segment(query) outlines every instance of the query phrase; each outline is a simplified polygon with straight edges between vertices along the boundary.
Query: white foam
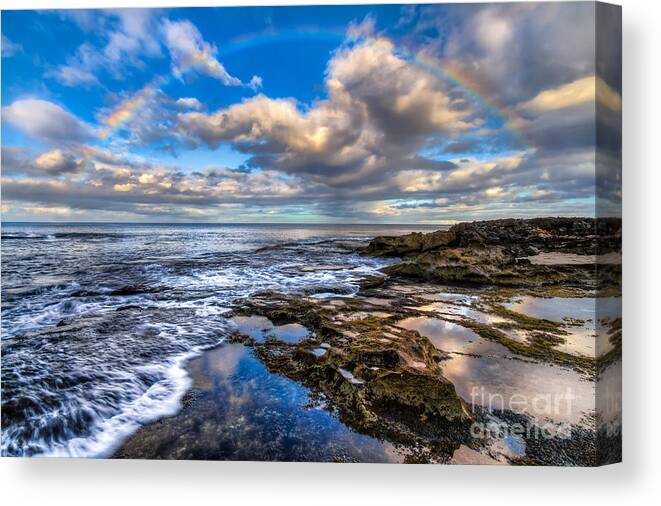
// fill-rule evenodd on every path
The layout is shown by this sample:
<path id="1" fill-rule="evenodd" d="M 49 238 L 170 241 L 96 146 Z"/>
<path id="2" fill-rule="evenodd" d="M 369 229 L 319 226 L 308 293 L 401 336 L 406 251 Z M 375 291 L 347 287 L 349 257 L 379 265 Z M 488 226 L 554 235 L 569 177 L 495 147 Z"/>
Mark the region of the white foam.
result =
<path id="1" fill-rule="evenodd" d="M 190 387 L 192 383 L 184 367 L 186 361 L 200 353 L 200 349 L 173 358 L 168 364 L 151 365 L 144 368 L 164 374 L 165 378 L 157 382 L 139 397 L 121 408 L 119 413 L 107 419 L 97 418 L 94 423 L 91 436 L 71 438 L 64 445 L 58 445 L 47 448 L 38 456 L 53 457 L 76 457 L 107 458 L 120 446 L 122 442 L 142 425 L 152 422 L 162 417 L 176 414 L 181 408 L 181 400 Z"/>

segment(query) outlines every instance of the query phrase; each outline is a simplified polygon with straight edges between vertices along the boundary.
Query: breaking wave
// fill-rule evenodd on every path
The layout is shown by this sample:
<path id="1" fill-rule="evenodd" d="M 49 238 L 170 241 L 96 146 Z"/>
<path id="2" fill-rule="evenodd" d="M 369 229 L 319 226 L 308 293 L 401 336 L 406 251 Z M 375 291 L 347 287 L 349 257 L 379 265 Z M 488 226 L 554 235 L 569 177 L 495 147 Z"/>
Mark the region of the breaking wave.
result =
<path id="1" fill-rule="evenodd" d="M 2 232 L 2 424 L 1 453 L 5 456 L 34 455 L 96 457 L 109 456 L 140 425 L 177 412 L 190 381 L 185 369 L 186 360 L 220 343 L 234 330 L 224 315 L 237 300 L 264 289 L 320 297 L 338 293 L 350 295 L 356 292 L 362 275 L 374 273 L 389 261 L 356 255 L 353 246 L 372 235 L 362 227 L 328 228 L 219 227 L 206 229 L 198 227 L 144 227 L 112 233 L 99 226 L 70 230 L 64 225 L 53 231 L 36 227 Z M 12 239 L 36 237 L 55 240 L 18 241 Z"/>

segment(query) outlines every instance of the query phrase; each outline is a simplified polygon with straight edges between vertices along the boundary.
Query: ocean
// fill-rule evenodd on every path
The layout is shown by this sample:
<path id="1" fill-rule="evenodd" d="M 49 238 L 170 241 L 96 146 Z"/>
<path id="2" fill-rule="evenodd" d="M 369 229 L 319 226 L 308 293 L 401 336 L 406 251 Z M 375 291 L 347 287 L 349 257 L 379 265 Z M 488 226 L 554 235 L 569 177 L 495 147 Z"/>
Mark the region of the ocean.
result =
<path id="1" fill-rule="evenodd" d="M 362 225 L 50 224 L 2 223 L 2 426 L 1 455 L 6 456 L 53 456 L 106 457 L 142 425 L 177 412 L 191 381 L 184 366 L 190 359 L 221 343 L 236 329 L 225 316 L 238 300 L 264 290 L 318 297 L 355 294 L 361 276 L 375 272 L 392 261 L 355 254 L 355 247 L 375 236 L 434 231 L 439 226 Z"/>

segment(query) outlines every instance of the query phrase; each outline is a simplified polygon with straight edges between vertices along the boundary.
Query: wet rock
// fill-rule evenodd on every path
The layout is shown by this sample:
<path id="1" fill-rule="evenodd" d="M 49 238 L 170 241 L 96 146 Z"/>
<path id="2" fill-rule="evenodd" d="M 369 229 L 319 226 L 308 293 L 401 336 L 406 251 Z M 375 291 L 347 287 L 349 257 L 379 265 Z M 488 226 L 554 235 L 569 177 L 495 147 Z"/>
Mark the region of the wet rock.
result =
<path id="1" fill-rule="evenodd" d="M 399 329 L 396 336 L 387 331 L 402 316 L 403 306 L 395 308 L 392 315 L 379 316 L 368 298 L 344 299 L 342 305 L 323 307 L 305 299 L 270 294 L 251 298 L 235 313 L 257 315 L 284 323 L 286 319 L 304 324 L 315 334 L 315 339 L 298 343 L 255 342 L 247 336 L 236 336 L 236 340 L 245 343 L 251 341 L 257 355 L 271 370 L 303 383 L 314 392 L 325 396 L 332 408 L 338 411 L 341 419 L 358 431 L 382 438 L 430 443 L 430 434 L 442 439 L 444 435 L 460 433 L 467 437 L 470 417 L 464 403 L 457 394 L 453 385 L 442 375 L 439 364 L 446 356 L 425 337 L 414 331 Z M 362 316 L 356 319 L 338 319 L 339 315 L 348 311 Z M 383 338 L 387 334 L 393 335 L 395 340 Z M 345 338 L 349 332 L 352 339 Z"/>
<path id="2" fill-rule="evenodd" d="M 156 293 L 162 290 L 161 289 L 144 285 L 127 285 L 109 292 L 108 295 L 115 296 L 126 296 L 142 294 L 149 293 Z"/>
<path id="3" fill-rule="evenodd" d="M 384 276 L 366 275 L 360 282 L 360 286 L 361 290 L 368 290 L 377 288 L 382 286 L 385 282 L 387 278 Z"/>

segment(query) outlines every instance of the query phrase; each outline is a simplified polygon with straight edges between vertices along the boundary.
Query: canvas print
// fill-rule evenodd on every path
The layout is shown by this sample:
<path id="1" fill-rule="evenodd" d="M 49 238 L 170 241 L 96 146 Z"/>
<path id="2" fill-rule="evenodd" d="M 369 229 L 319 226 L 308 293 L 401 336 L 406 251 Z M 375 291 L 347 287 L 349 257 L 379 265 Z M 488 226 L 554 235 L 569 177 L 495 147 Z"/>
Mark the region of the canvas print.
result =
<path id="1" fill-rule="evenodd" d="M 236 7 L 2 11 L 2 289 L 1 456 L 40 457 L 590 466 L 621 460 L 621 113 L 621 8 L 596 2 Z"/>

